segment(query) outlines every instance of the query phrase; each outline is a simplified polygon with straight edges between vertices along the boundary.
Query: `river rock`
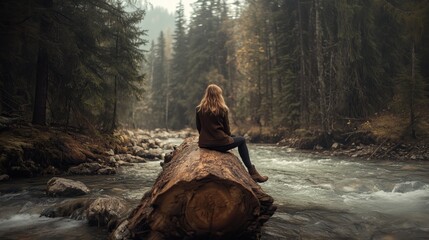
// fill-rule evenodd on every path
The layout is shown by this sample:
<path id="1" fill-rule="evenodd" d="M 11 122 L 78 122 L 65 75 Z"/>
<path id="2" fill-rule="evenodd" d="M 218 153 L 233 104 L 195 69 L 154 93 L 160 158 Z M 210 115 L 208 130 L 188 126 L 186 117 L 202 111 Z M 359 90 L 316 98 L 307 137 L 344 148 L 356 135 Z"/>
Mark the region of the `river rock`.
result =
<path id="1" fill-rule="evenodd" d="M 154 159 L 161 159 L 162 157 L 161 153 L 157 152 L 159 151 L 155 149 L 151 149 L 147 150 L 139 151 L 139 152 L 135 154 L 139 157 L 145 159 L 153 160 Z"/>
<path id="2" fill-rule="evenodd" d="M 109 229 L 113 229 L 117 224 L 121 218 L 125 217 L 128 210 L 126 202 L 122 199 L 114 197 L 99 197 L 91 203 L 86 211 L 86 216 L 90 225 L 97 226 L 108 226 Z"/>
<path id="3" fill-rule="evenodd" d="M 159 138 L 155 138 L 154 141 L 155 141 L 155 145 L 158 147 L 161 147 L 162 149 L 162 142 Z"/>
<path id="4" fill-rule="evenodd" d="M 117 165 L 120 166 L 134 166 L 134 164 L 129 162 L 126 162 L 122 160 L 118 160 L 120 161 L 117 161 Z"/>
<path id="5" fill-rule="evenodd" d="M 134 132 L 130 130 L 126 130 L 125 132 L 128 136 L 133 137 L 135 136 Z"/>
<path id="6" fill-rule="evenodd" d="M 73 167 L 70 167 L 68 171 L 69 174 L 82 175 L 88 175 L 97 174 L 97 171 L 102 168 L 101 164 L 97 163 L 82 163 L 77 166 Z"/>
<path id="7" fill-rule="evenodd" d="M 138 139 L 140 143 L 147 143 L 151 137 L 149 134 L 146 134 L 142 135 L 138 135 L 137 139 Z"/>
<path id="8" fill-rule="evenodd" d="M 89 188 L 86 185 L 79 181 L 76 181 L 68 179 L 56 177 L 50 179 L 47 183 L 47 189 L 46 191 L 47 195 L 56 197 L 57 196 L 68 197 L 75 196 L 84 195 L 90 192 Z"/>
<path id="9" fill-rule="evenodd" d="M 138 156 L 136 156 L 129 154 L 117 154 L 119 155 L 115 155 L 115 159 L 119 162 L 119 161 L 123 161 L 131 163 L 145 163 L 146 161 L 146 160 Z"/>
<path id="10" fill-rule="evenodd" d="M 80 220 L 87 219 L 89 225 L 102 226 L 108 226 L 109 229 L 113 229 L 122 220 L 127 216 L 129 209 L 125 200 L 115 197 L 104 196 L 96 198 L 82 198 L 66 200 L 60 203 L 43 210 L 41 216 L 54 218 L 55 217 L 68 217 L 72 219 Z"/>
<path id="11" fill-rule="evenodd" d="M 163 150 L 159 148 L 155 148 L 153 149 L 149 149 L 149 154 L 153 156 L 153 158 L 159 159 L 163 159 Z"/>
<path id="12" fill-rule="evenodd" d="M 145 149 L 139 146 L 133 146 L 132 148 L 132 152 L 134 155 L 138 155 L 138 153 L 144 151 Z"/>
<path id="13" fill-rule="evenodd" d="M 116 174 L 116 169 L 111 167 L 104 167 L 100 168 L 98 171 L 97 169 L 97 174 L 102 175 L 111 175 Z"/>
<path id="14" fill-rule="evenodd" d="M 106 151 L 106 154 L 109 156 L 114 156 L 115 154 L 114 150 L 113 149 L 109 149 L 111 150 Z"/>
<path id="15" fill-rule="evenodd" d="M 9 175 L 5 174 L 1 175 L 0 176 L 0 182 L 6 181 L 9 180 Z"/>
<path id="16" fill-rule="evenodd" d="M 153 139 L 149 139 L 147 143 L 149 148 L 156 148 L 157 146 L 157 144 L 155 140 Z"/>
<path id="17" fill-rule="evenodd" d="M 114 156 L 110 156 L 108 160 L 108 163 L 112 165 L 115 165 L 117 161 L 117 160 Z"/>
<path id="18" fill-rule="evenodd" d="M 88 207 L 94 200 L 95 199 L 83 198 L 79 198 L 77 199 L 69 199 L 62 202 L 53 206 L 47 208 L 42 211 L 41 216 L 50 217 L 50 218 L 63 217 L 68 217 L 72 219 L 78 220 L 82 220 L 86 218 L 85 213 L 85 212 Z"/>
<path id="19" fill-rule="evenodd" d="M 336 142 L 334 142 L 331 147 L 331 149 L 335 150 L 339 148 L 340 146 L 340 144 Z"/>
<path id="20" fill-rule="evenodd" d="M 417 181 L 412 181 L 410 182 L 405 182 L 397 184 L 396 184 L 392 190 L 392 192 L 403 193 L 414 191 L 420 189 L 422 189 L 425 185 L 424 183 Z"/>
<path id="21" fill-rule="evenodd" d="M 323 150 L 323 147 L 319 145 L 316 145 L 315 148 L 315 150 Z"/>

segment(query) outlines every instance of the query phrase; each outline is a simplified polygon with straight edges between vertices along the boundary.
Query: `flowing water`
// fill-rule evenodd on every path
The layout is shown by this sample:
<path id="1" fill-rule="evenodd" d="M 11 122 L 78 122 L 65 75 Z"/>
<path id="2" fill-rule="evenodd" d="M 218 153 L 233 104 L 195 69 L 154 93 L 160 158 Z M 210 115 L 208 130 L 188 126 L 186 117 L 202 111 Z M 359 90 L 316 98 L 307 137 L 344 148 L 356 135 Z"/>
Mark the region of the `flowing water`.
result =
<path id="1" fill-rule="evenodd" d="M 269 182 L 261 184 L 263 189 L 275 199 L 278 209 L 271 219 L 264 225 L 262 240 L 284 239 L 372 239 L 376 240 L 411 239 L 429 239 L 429 163 L 409 161 L 405 162 L 373 161 L 322 157 L 285 148 L 269 145 L 249 145 L 252 160 L 260 172 L 270 176 Z M 89 227 L 84 220 L 73 220 L 66 218 L 51 218 L 39 217 L 42 210 L 65 199 L 59 198 L 50 198 L 45 196 L 44 191 L 49 178 L 18 179 L 0 185 L 0 239 L 106 239 L 109 233 L 101 228 Z M 118 196 L 127 199 L 132 207 L 136 205 L 145 192 L 149 190 L 161 169 L 159 162 L 155 161 L 122 168 L 121 172 L 112 176 L 74 176 L 69 178 L 82 181 L 92 190 L 91 196 L 105 195 Z"/>

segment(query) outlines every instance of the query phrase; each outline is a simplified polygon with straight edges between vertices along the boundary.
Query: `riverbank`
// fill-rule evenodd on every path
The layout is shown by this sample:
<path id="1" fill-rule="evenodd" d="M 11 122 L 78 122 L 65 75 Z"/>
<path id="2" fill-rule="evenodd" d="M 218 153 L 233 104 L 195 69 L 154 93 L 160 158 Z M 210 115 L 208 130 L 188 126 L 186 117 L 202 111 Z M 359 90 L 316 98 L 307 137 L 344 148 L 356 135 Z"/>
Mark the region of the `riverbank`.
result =
<path id="1" fill-rule="evenodd" d="M 327 156 L 343 156 L 368 160 L 372 159 L 398 161 L 396 160 L 405 161 L 410 160 L 429 161 L 429 144 L 424 141 L 399 139 L 381 138 L 377 138 L 372 132 L 368 131 L 343 132 L 338 131 L 327 135 L 319 133 L 315 133 L 311 136 L 304 137 L 290 136 L 287 137 L 278 142 L 277 145 L 300 149 Z"/>
<path id="2" fill-rule="evenodd" d="M 91 133 L 72 131 L 65 131 L 59 128 L 28 125 L 15 125 L 4 128 L 0 131 L 0 181 L 5 181 L 11 178 L 33 177 L 40 176 L 77 175 L 106 175 L 115 174 L 120 166 L 163 158 L 165 151 L 173 150 L 173 145 L 165 143 L 170 138 L 184 138 L 192 134 L 190 129 L 171 133 L 161 130 L 148 131 L 140 130 L 118 130 L 113 134 Z"/>
<path id="3" fill-rule="evenodd" d="M 104 135 L 87 134 L 70 131 L 66 132 L 58 128 L 34 126 L 30 125 L 14 125 L 3 129 L 0 133 L 0 149 L 1 153 L 0 160 L 0 174 L 6 174 L 12 177 L 31 177 L 47 175 L 57 175 L 62 174 L 68 171 L 70 167 L 77 166 L 81 164 L 100 164 L 100 166 L 111 167 L 106 158 L 106 153 L 113 142 L 113 138 L 108 137 Z"/>
<path id="4" fill-rule="evenodd" d="M 0 181 L 5 181 L 11 178 L 66 175 L 104 175 L 115 174 L 118 168 L 125 165 L 157 159 L 163 159 L 165 154 L 173 149 L 173 145 L 167 143 L 168 139 L 181 139 L 199 134 L 193 129 L 169 132 L 158 129 L 153 131 L 137 129 L 133 130 L 119 129 L 113 134 L 89 133 L 73 131 L 65 131 L 59 128 L 28 125 L 11 125 L 0 130 Z M 251 143 L 270 143 L 306 151 L 325 156 L 342 156 L 363 159 L 413 161 L 429 161 L 429 120 L 419 121 L 417 139 L 409 137 L 406 120 L 393 115 L 385 114 L 369 120 L 349 120 L 343 127 L 324 135 L 321 131 L 299 129 L 295 130 L 262 128 L 245 126 L 233 129 L 234 133 L 245 136 Z"/>
<path id="5" fill-rule="evenodd" d="M 324 133 L 319 130 L 297 129 L 296 130 L 267 128 L 251 126 L 241 125 L 240 129 L 236 128 L 235 130 L 238 134 L 246 136 L 249 142 L 258 143 L 270 143 L 312 152 L 317 154 L 335 156 L 345 156 L 354 158 L 386 160 L 399 160 L 403 161 L 412 160 L 429 161 L 429 116 L 420 118 L 420 121 L 416 125 L 416 138 L 411 138 L 411 130 L 406 116 L 400 116 L 388 113 L 385 113 L 368 119 L 349 119 L 343 124 L 337 127 L 328 134 Z"/>

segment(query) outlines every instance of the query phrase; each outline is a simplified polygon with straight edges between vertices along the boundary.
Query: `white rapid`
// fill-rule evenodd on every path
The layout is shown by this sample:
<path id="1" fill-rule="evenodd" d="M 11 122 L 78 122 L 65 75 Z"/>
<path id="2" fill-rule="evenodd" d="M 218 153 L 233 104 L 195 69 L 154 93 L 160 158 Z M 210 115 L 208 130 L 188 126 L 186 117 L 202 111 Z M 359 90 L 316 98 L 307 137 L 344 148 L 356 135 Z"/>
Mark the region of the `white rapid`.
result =
<path id="1" fill-rule="evenodd" d="M 369 161 L 361 159 L 319 157 L 308 153 L 297 152 L 290 149 L 264 145 L 253 145 L 250 153 L 261 172 L 270 176 L 270 180 L 262 185 L 265 190 L 275 198 L 280 207 L 277 213 L 267 225 L 263 239 L 429 239 L 429 162 L 413 162 Z"/>

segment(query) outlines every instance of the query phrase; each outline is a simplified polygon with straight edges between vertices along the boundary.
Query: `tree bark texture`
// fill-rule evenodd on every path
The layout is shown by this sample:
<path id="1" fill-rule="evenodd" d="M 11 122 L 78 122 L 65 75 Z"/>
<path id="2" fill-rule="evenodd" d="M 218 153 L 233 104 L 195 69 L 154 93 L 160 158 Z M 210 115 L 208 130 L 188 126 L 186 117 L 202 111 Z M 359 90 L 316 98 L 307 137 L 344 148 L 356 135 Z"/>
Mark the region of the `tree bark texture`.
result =
<path id="1" fill-rule="evenodd" d="M 187 138 L 174 152 L 167 156 L 161 172 L 152 188 L 142 199 L 140 205 L 129 215 L 126 231 L 130 231 L 130 237 L 140 239 L 259 239 L 261 227 L 274 213 L 277 207 L 273 203 L 273 198 L 265 193 L 259 185 L 253 181 L 240 160 L 233 153 L 223 153 L 199 148 L 195 138 Z"/>
<path id="2" fill-rule="evenodd" d="M 316 52 L 318 81 L 319 85 L 318 88 L 320 103 L 320 109 L 321 125 L 324 132 L 328 132 L 329 128 L 328 126 L 326 108 L 327 108 L 326 99 L 326 88 L 324 74 L 324 68 L 323 49 L 322 22 L 320 16 L 321 7 L 319 0 L 315 0 L 315 28 Z"/>
<path id="3" fill-rule="evenodd" d="M 39 52 L 38 51 L 37 66 L 36 82 L 35 93 L 35 98 L 33 114 L 33 118 L 32 120 L 33 124 L 44 125 L 46 124 L 46 109 L 48 89 L 49 65 L 49 61 L 48 48 L 47 43 L 51 29 L 52 23 L 47 14 L 49 13 L 45 13 L 45 14 L 41 16 L 40 29 Z M 41 0 L 40 3 L 44 7 L 46 12 L 52 8 L 53 4 L 53 0 Z"/>
<path id="4" fill-rule="evenodd" d="M 307 87 L 306 68 L 305 63 L 306 65 L 306 58 L 304 50 L 304 38 L 303 36 L 304 34 L 301 7 L 301 2 L 302 1 L 298 0 L 297 4 L 298 12 L 298 18 L 299 40 L 300 61 L 299 72 L 299 84 L 300 94 L 299 92 L 300 99 L 299 104 L 300 102 L 300 127 L 308 127 L 308 114 L 309 110 L 308 105 Z"/>
<path id="5" fill-rule="evenodd" d="M 415 94 L 416 83 L 415 70 L 415 58 L 416 60 L 415 51 L 415 46 L 414 42 L 413 42 L 411 54 L 411 81 L 410 100 L 410 117 L 411 137 L 412 135 L 413 139 L 416 139 L 415 122 L 415 115 L 414 104 L 415 98 L 414 100 Z"/>

